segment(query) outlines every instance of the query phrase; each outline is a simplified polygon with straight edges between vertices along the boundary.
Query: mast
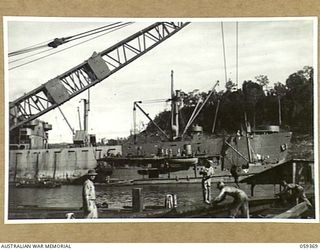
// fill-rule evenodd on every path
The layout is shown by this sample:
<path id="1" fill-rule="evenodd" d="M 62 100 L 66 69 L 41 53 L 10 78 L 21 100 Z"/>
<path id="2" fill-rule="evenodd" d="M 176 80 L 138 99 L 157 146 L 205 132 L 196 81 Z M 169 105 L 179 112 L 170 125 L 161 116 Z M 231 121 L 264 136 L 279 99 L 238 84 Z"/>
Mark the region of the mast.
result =
<path id="1" fill-rule="evenodd" d="M 175 96 L 174 91 L 174 81 L 173 76 L 174 72 L 175 71 L 171 70 L 171 137 L 173 138 L 171 138 L 173 141 L 174 133 L 174 128 L 173 130 L 174 126 L 174 100 Z"/>
<path id="2" fill-rule="evenodd" d="M 212 134 L 214 134 L 216 125 L 216 121 L 219 108 L 220 103 L 220 99 L 218 99 L 216 108 L 215 113 L 213 124 L 212 129 Z"/>
<path id="3" fill-rule="evenodd" d="M 176 90 L 176 92 L 174 92 L 174 90 L 173 69 L 171 72 L 171 122 L 172 138 L 170 139 L 175 140 L 179 135 L 179 105 L 178 101 L 180 100 L 180 90 Z"/>
<path id="4" fill-rule="evenodd" d="M 281 98 L 279 94 L 278 97 L 278 112 L 279 126 L 283 125 L 282 124 L 282 120 L 281 107 Z"/>
<path id="5" fill-rule="evenodd" d="M 80 110 L 78 106 L 77 109 L 78 113 L 79 125 L 79 129 L 82 130 L 81 120 L 80 115 Z"/>
<path id="6" fill-rule="evenodd" d="M 249 122 L 247 120 L 247 115 L 245 111 L 244 113 L 245 125 L 246 139 L 247 143 L 248 157 L 249 163 L 253 162 L 252 161 L 251 153 L 251 149 L 250 142 L 249 133 L 251 133 L 251 128 Z"/>
<path id="7" fill-rule="evenodd" d="M 90 109 L 90 91 L 88 88 L 88 99 L 82 99 L 84 103 L 84 113 L 83 122 L 84 130 L 86 133 L 87 134 L 89 129 L 88 128 L 88 117 Z"/>
<path id="8" fill-rule="evenodd" d="M 176 90 L 175 99 L 174 109 L 174 113 L 175 125 L 174 123 L 175 129 L 175 137 L 172 139 L 175 139 L 179 137 L 179 108 L 180 94 L 181 94 L 180 90 Z"/>
<path id="9" fill-rule="evenodd" d="M 84 130 L 87 134 L 88 130 L 88 110 L 87 106 L 88 108 L 88 103 L 87 99 L 83 99 L 84 105 L 84 116 L 83 120 L 84 118 L 84 124 L 83 122 L 84 126 Z"/>
<path id="10" fill-rule="evenodd" d="M 136 136 L 137 132 L 136 117 L 136 104 L 134 101 L 133 108 L 133 136 L 134 144 L 138 143 L 137 142 Z"/>

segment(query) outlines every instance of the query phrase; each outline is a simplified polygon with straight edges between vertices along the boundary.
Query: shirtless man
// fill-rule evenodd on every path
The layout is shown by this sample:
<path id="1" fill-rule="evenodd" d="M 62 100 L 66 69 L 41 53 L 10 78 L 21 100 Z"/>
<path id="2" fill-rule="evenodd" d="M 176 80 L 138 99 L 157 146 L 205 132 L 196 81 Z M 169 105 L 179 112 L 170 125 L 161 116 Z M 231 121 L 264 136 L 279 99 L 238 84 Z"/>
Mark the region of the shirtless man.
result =
<path id="1" fill-rule="evenodd" d="M 242 217 L 246 218 L 250 218 L 249 215 L 249 208 L 248 197 L 246 193 L 242 190 L 238 188 L 230 186 L 225 186 L 225 184 L 221 181 L 217 183 L 217 187 L 220 191 L 220 194 L 214 199 L 214 203 L 218 203 L 222 201 L 228 196 L 230 196 L 234 198 L 234 200 L 230 208 L 230 217 L 235 218 L 241 208 L 242 216 Z"/>
<path id="2" fill-rule="evenodd" d="M 290 183 L 288 184 L 284 179 L 283 181 L 282 179 L 281 184 L 284 188 L 284 190 L 280 193 L 283 194 L 291 194 L 296 200 L 296 204 L 300 203 L 299 202 L 299 200 L 305 201 L 308 206 L 311 207 L 312 207 L 312 205 L 310 201 L 308 200 L 304 191 L 304 188 L 300 185 L 292 183 Z"/>

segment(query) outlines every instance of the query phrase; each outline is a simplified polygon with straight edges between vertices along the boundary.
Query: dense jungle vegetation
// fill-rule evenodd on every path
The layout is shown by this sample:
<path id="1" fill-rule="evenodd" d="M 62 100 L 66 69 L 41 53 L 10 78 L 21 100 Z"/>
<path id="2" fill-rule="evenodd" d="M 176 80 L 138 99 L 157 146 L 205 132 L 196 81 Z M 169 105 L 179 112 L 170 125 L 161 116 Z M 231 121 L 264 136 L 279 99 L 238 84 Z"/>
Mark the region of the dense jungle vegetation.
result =
<path id="1" fill-rule="evenodd" d="M 278 82 L 271 84 L 267 76 L 263 75 L 256 76 L 254 80 L 247 80 L 242 83 L 242 88 L 236 88 L 236 84 L 229 80 L 225 85 L 225 90 L 218 92 L 214 91 L 204 92 L 195 91 L 187 93 L 181 91 L 180 108 L 180 128 L 184 128 L 197 103 L 204 101 L 210 93 L 211 95 L 207 102 L 193 124 L 198 124 L 202 126 L 205 133 L 211 133 L 213 128 L 215 113 L 219 102 L 219 107 L 214 131 L 218 134 L 221 133 L 234 133 L 238 130 L 243 128 L 245 117 L 254 129 L 260 125 L 281 125 L 282 128 L 286 128 L 298 134 L 313 134 L 313 68 L 309 66 L 305 66 L 300 70 L 289 75 L 285 83 Z M 170 111 L 163 111 L 156 116 L 154 120 L 162 129 L 170 133 Z M 146 127 L 145 133 L 156 133 L 156 127 L 150 122 Z"/>

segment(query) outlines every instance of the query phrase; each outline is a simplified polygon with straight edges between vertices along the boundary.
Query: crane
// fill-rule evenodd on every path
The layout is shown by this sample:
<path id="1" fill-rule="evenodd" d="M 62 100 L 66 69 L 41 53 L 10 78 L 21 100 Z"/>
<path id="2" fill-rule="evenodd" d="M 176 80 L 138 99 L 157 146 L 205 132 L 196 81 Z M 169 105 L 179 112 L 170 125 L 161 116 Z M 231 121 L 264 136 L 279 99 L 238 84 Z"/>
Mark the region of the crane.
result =
<path id="1" fill-rule="evenodd" d="M 27 123 L 56 108 L 86 90 L 97 84 L 146 53 L 153 48 L 176 33 L 190 23 L 188 22 L 157 22 L 117 43 L 109 48 L 99 53 L 95 52 L 89 59 L 56 77 L 48 81 L 37 88 L 27 93 L 9 104 L 9 123 L 11 131 Z"/>

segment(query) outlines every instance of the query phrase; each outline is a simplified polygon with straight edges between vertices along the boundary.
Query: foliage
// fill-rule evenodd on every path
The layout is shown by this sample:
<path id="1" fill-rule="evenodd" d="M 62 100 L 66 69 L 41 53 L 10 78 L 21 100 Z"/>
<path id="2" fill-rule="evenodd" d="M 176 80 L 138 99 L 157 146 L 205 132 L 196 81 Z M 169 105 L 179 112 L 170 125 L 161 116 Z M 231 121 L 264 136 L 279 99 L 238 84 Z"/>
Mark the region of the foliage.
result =
<path id="1" fill-rule="evenodd" d="M 243 82 L 242 89 L 235 89 L 235 85 L 230 81 L 225 85 L 226 91 L 212 93 L 208 101 L 192 124 L 200 124 L 205 132 L 211 133 L 215 114 L 219 102 L 219 106 L 215 130 L 218 133 L 233 133 L 244 128 L 245 118 L 250 123 L 253 128 L 262 125 L 280 125 L 283 127 L 289 128 L 293 131 L 313 133 L 313 68 L 306 65 L 303 69 L 289 75 L 286 83 L 276 82 L 273 87 L 269 87 L 268 91 L 264 91 L 264 87 L 269 84 L 269 78 L 265 75 L 260 75 L 255 78 L 255 81 L 249 80 Z M 183 105 L 179 112 L 182 118 L 180 122 L 180 131 L 185 127 L 195 107 L 200 106 L 211 92 L 200 92 L 198 89 L 188 93 L 181 92 Z M 171 116 L 168 110 L 158 114 L 155 121 L 162 129 L 170 133 L 170 122 Z M 147 127 L 147 131 L 155 132 L 157 128 L 150 122 Z"/>
<path id="2" fill-rule="evenodd" d="M 263 87 L 267 87 L 269 83 L 269 80 L 267 76 L 265 75 L 258 75 L 260 76 L 256 76 L 255 79 L 258 84 L 263 88 Z"/>

